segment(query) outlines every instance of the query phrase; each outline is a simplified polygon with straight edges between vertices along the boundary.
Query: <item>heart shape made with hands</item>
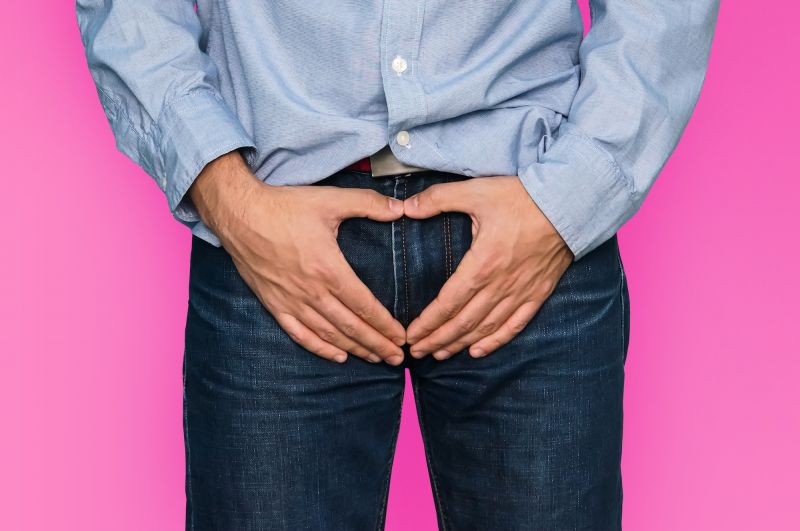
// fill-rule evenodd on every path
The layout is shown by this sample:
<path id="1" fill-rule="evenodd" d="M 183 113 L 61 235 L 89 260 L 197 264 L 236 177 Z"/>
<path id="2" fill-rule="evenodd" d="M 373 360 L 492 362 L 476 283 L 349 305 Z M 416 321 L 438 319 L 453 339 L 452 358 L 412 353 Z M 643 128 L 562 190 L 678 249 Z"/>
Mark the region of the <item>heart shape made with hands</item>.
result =
<path id="1" fill-rule="evenodd" d="M 404 215 L 413 219 L 429 218 L 444 212 L 464 212 L 472 218 L 472 245 L 436 297 L 407 328 L 405 337 L 413 357 L 420 358 L 430 353 L 438 360 L 443 360 L 468 347 L 471 357 L 480 358 L 507 343 L 523 330 L 555 288 L 557 282 L 575 258 L 561 236 L 531 198 L 517 176 L 495 176 L 433 185 L 403 202 Z"/>
<path id="2" fill-rule="evenodd" d="M 222 157 L 205 168 L 189 192 L 201 216 L 219 238 L 245 282 L 293 341 L 324 359 L 342 363 L 352 354 L 373 363 L 385 362 L 396 366 L 404 363 L 403 345 L 408 344 L 411 355 L 417 359 L 429 354 L 439 361 L 467 348 L 472 357 L 484 356 L 511 340 L 531 320 L 574 258 L 564 241 L 532 199 L 517 176 L 497 176 L 436 184 L 402 201 L 371 190 L 332 186 L 271 186 L 254 177 L 240 158 Z M 346 218 L 361 217 L 387 223 L 401 218 L 424 219 L 449 211 L 467 213 L 472 219 L 472 244 L 435 298 L 405 329 L 353 272 L 336 241 L 339 226 Z"/>

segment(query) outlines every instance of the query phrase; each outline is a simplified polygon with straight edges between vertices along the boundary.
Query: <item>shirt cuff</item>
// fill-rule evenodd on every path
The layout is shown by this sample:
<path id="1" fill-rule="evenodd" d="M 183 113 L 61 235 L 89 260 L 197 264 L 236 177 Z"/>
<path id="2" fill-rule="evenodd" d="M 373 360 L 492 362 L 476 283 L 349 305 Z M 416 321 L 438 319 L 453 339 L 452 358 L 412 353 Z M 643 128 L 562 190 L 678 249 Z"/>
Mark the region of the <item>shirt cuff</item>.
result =
<path id="1" fill-rule="evenodd" d="M 153 129 L 153 140 L 158 149 L 162 163 L 157 181 L 166 196 L 170 210 L 177 220 L 192 228 L 201 217 L 186 193 L 205 165 L 218 157 L 240 148 L 246 161 L 252 166 L 257 156 L 257 150 L 253 138 L 247 133 L 239 120 L 217 93 L 207 90 L 197 90 L 178 98 L 165 108 Z"/>
<path id="2" fill-rule="evenodd" d="M 541 155 L 536 163 L 520 168 L 518 175 L 523 185 L 535 203 L 557 230 L 573 253 L 576 260 L 580 259 L 612 236 L 635 211 L 637 203 L 632 183 L 623 173 L 612 156 L 576 127 L 565 122 L 559 129 L 559 136 Z"/>

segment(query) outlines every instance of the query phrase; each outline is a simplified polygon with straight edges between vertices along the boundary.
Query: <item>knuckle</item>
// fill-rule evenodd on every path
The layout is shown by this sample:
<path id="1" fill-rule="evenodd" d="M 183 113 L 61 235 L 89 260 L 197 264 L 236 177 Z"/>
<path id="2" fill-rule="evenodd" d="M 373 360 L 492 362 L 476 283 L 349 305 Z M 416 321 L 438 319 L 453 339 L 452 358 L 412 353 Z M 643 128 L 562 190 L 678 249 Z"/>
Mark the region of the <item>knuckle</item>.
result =
<path id="1" fill-rule="evenodd" d="M 494 332 L 498 328 L 498 323 L 492 319 L 491 321 L 487 320 L 482 323 L 477 327 L 476 332 L 484 336 Z"/>
<path id="2" fill-rule="evenodd" d="M 306 267 L 306 273 L 308 277 L 325 281 L 329 281 L 332 276 L 331 272 L 331 268 L 328 264 L 321 262 L 316 261 L 309 263 Z"/>
<path id="3" fill-rule="evenodd" d="M 448 320 L 452 319 L 456 317 L 458 313 L 458 308 L 452 305 L 446 305 L 448 306 L 443 306 L 441 312 L 442 316 Z"/>
<path id="4" fill-rule="evenodd" d="M 429 187 L 424 192 L 420 194 L 419 199 L 421 204 L 425 201 L 432 203 L 436 203 L 440 201 L 442 193 L 442 189 L 440 185 L 434 184 Z"/>
<path id="5" fill-rule="evenodd" d="M 371 304 L 365 303 L 360 306 L 354 309 L 354 311 L 358 316 L 367 321 L 372 321 L 376 317 L 376 313 L 374 308 Z"/>
<path id="6" fill-rule="evenodd" d="M 393 198 L 389 196 L 384 195 L 377 192 L 375 192 L 379 197 L 379 204 L 382 209 L 388 211 L 392 211 L 392 202 Z"/>
<path id="7" fill-rule="evenodd" d="M 384 206 L 388 208 L 388 197 L 381 194 L 374 190 L 364 190 L 364 200 L 367 207 L 371 210 L 375 210 L 382 209 Z"/>
<path id="8" fill-rule="evenodd" d="M 483 285 L 489 282 L 496 269 L 496 262 L 491 257 L 487 257 L 486 261 L 484 262 L 483 267 L 479 268 L 473 275 L 473 285 Z"/>
<path id="9" fill-rule="evenodd" d="M 351 338 L 355 336 L 357 328 L 354 324 L 350 322 L 346 322 L 341 325 L 341 330 L 344 335 Z"/>
<path id="10" fill-rule="evenodd" d="M 505 294 L 514 293 L 520 290 L 519 286 L 524 286 L 524 282 L 520 281 L 520 276 L 516 274 L 510 274 L 501 278 L 498 284 L 498 291 Z"/>
<path id="11" fill-rule="evenodd" d="M 326 342 L 331 343 L 337 340 L 338 336 L 337 332 L 335 330 L 326 327 L 318 332 L 319 338 Z"/>
<path id="12" fill-rule="evenodd" d="M 459 317 L 455 323 L 456 328 L 459 332 L 464 333 L 471 332 L 476 327 L 476 323 L 473 318 L 465 317 Z"/>
<path id="13" fill-rule="evenodd" d="M 439 308 L 439 313 L 448 320 L 454 318 L 458 312 L 458 308 L 454 305 L 442 301 L 441 299 L 437 298 L 435 301 Z"/>
<path id="14" fill-rule="evenodd" d="M 324 295 L 326 290 L 321 289 L 321 287 L 310 287 L 308 289 L 291 294 L 295 299 L 295 304 L 301 305 L 302 311 L 307 311 L 308 308 L 314 308 L 319 300 Z"/>
<path id="15" fill-rule="evenodd" d="M 524 329 L 527 324 L 527 322 L 522 320 L 518 320 L 510 323 L 509 326 L 510 331 L 515 335 L 520 333 Z"/>
<path id="16" fill-rule="evenodd" d="M 551 279 L 547 278 L 540 281 L 540 290 L 543 294 L 548 295 L 553 291 L 555 287 L 555 283 Z"/>
<path id="17" fill-rule="evenodd" d="M 496 271 L 506 269 L 510 261 L 508 257 L 508 253 L 499 248 L 492 247 L 484 251 L 484 267 L 480 268 L 479 275 L 481 272 L 484 276 L 484 279 L 492 275 Z"/>
<path id="18" fill-rule="evenodd" d="M 414 341 L 415 343 L 419 343 L 423 339 L 427 337 L 431 332 L 431 328 L 426 326 L 420 325 L 412 336 L 410 336 Z"/>
<path id="19" fill-rule="evenodd" d="M 321 279 L 323 283 L 323 286 L 320 286 L 320 293 L 317 295 L 320 297 L 324 295 L 325 291 L 329 293 L 336 294 L 341 294 L 343 287 L 343 282 L 341 278 L 333 272 L 329 270 L 326 274 L 326 277 Z"/>

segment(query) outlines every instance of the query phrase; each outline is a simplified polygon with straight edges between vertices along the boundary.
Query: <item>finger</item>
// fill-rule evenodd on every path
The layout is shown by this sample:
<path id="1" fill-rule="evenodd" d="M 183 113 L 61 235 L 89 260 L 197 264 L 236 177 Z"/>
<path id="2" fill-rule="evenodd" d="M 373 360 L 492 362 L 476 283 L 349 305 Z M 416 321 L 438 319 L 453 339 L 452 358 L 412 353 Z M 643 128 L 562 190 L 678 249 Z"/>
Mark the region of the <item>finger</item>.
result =
<path id="1" fill-rule="evenodd" d="M 374 190 L 351 188 L 341 188 L 336 192 L 335 201 L 335 206 L 339 207 L 340 218 L 362 217 L 385 222 L 391 221 L 401 218 L 404 212 L 403 201 L 381 194 Z"/>
<path id="2" fill-rule="evenodd" d="M 476 199 L 474 192 L 470 192 L 471 180 L 434 184 L 423 191 L 408 198 L 404 202 L 404 212 L 406 216 L 416 219 L 428 218 L 448 211 L 471 212 Z"/>
<path id="3" fill-rule="evenodd" d="M 328 290 L 355 314 L 385 337 L 399 347 L 406 343 L 406 332 L 402 324 L 398 322 L 365 284 L 358 277 L 347 262 L 344 256 L 340 251 L 340 259 L 337 265 L 338 276 L 327 283 Z"/>
<path id="4" fill-rule="evenodd" d="M 506 344 L 522 331 L 534 316 L 542 304 L 538 302 L 528 302 L 519 307 L 505 323 L 494 333 L 482 339 L 470 347 L 469 352 L 471 356 L 477 358 L 485 356 Z"/>
<path id="5" fill-rule="evenodd" d="M 433 356 L 439 359 L 445 359 L 465 349 L 469 346 L 494 333 L 505 323 L 518 307 L 518 301 L 513 297 L 509 296 L 501 300 L 478 325 L 469 333 L 460 337 L 453 342 L 443 347 L 439 350 L 447 353 L 438 355 L 435 351 Z"/>
<path id="6" fill-rule="evenodd" d="M 473 296 L 487 285 L 487 281 L 471 248 L 465 254 L 456 270 L 442 287 L 439 293 L 433 300 L 408 327 L 405 340 L 412 345 L 426 337 L 450 319 L 456 316 Z"/>
<path id="7" fill-rule="evenodd" d="M 443 352 L 442 348 L 464 337 L 473 333 L 478 326 L 493 309 L 502 297 L 497 290 L 488 287 L 472 297 L 460 312 L 430 334 L 419 341 L 412 347 L 411 352 L 413 357 L 421 357 L 426 353 L 434 353 L 435 359 L 443 359 L 449 357 L 454 351 Z"/>
<path id="8" fill-rule="evenodd" d="M 288 314 L 284 313 L 274 316 L 279 324 L 292 340 L 299 344 L 307 350 L 318 356 L 328 360 L 343 363 L 347 358 L 347 352 L 324 341 L 315 334 L 306 326 L 296 318 Z"/>
<path id="9" fill-rule="evenodd" d="M 377 363 L 383 360 L 380 357 L 372 353 L 366 348 L 343 334 L 331 323 L 317 312 L 313 308 L 306 306 L 300 318 L 303 323 L 322 340 L 335 346 L 347 352 L 373 363 Z"/>
<path id="10" fill-rule="evenodd" d="M 403 360 L 403 350 L 366 323 L 333 295 L 321 298 L 313 307 L 346 336 L 367 348 L 371 353 L 375 354 L 391 365 L 399 365 Z"/>

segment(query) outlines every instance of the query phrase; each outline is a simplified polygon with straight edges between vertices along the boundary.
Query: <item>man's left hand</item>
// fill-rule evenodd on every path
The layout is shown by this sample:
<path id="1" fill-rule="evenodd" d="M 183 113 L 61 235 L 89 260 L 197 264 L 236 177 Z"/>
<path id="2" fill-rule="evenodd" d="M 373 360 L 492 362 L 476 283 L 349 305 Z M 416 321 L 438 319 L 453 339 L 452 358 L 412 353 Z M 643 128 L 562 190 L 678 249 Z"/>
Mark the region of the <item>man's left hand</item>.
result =
<path id="1" fill-rule="evenodd" d="M 532 200 L 517 176 L 499 176 L 432 185 L 424 191 L 405 200 L 405 216 L 416 219 L 428 218 L 444 212 L 466 212 L 472 219 L 472 244 L 455 271 L 428 307 L 407 327 L 407 338 L 413 357 L 420 358 L 431 352 L 436 360 L 443 360 L 468 347 L 471 357 L 482 357 L 502 346 L 522 331 L 554 289 L 559 279 L 573 260 L 573 255 L 557 231 Z"/>

